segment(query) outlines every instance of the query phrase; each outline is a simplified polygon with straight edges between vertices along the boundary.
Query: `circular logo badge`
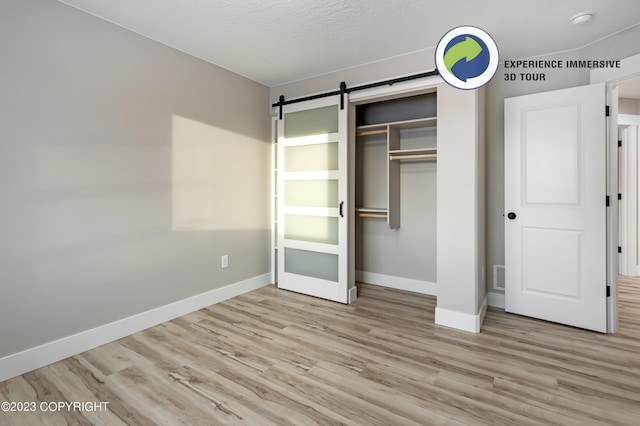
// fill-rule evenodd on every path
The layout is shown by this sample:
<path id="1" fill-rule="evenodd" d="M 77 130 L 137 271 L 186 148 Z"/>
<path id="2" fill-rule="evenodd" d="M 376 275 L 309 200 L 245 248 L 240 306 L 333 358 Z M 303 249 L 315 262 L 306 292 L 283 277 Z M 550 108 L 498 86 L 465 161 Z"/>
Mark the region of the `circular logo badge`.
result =
<path id="1" fill-rule="evenodd" d="M 498 67 L 499 61 L 498 48 L 492 37 L 482 29 L 471 26 L 462 26 L 453 29 L 446 33 L 438 43 L 435 53 L 435 62 L 439 73 L 446 82 L 454 87 L 461 89 L 475 89 L 484 85 L 491 80 Z"/>

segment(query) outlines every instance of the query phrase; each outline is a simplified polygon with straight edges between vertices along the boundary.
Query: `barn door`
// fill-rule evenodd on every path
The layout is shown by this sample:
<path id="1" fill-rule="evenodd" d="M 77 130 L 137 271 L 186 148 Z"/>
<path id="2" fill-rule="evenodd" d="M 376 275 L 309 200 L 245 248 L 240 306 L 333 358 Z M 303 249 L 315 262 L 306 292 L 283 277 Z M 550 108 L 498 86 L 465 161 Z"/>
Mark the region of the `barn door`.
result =
<path id="1" fill-rule="evenodd" d="M 347 225 L 348 221 L 347 184 L 347 108 L 341 109 L 340 95 L 283 106 L 282 120 L 278 127 L 278 284 L 280 288 L 344 303 L 350 303 L 347 274 Z"/>

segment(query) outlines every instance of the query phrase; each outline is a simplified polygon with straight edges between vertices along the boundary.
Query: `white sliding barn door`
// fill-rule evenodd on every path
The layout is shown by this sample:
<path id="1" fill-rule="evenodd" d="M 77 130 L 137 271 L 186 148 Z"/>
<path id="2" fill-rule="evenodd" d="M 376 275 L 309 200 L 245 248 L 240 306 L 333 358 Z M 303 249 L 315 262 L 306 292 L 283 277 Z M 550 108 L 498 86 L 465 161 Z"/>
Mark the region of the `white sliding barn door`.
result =
<path id="1" fill-rule="evenodd" d="M 505 309 L 509 312 L 606 333 L 606 151 L 605 86 L 600 84 L 505 99 Z"/>
<path id="2" fill-rule="evenodd" d="M 278 126 L 278 281 L 278 287 L 284 289 L 343 303 L 350 303 L 347 273 L 347 225 L 348 221 L 347 166 L 347 107 L 340 109 L 340 96 L 333 96 L 284 106 L 282 120 Z M 348 104 L 345 94 L 344 104 Z"/>

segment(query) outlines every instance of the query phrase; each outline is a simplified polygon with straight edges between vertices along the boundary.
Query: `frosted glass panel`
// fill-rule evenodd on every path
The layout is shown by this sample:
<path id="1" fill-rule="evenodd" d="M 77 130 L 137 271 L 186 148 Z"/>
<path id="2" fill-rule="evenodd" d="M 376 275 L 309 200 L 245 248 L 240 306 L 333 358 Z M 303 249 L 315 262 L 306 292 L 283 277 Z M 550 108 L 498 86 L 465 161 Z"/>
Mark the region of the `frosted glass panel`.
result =
<path id="1" fill-rule="evenodd" d="M 285 193 L 284 206 L 314 207 L 323 207 L 338 208 L 338 180 L 303 180 L 301 181 L 285 181 Z"/>
<path id="2" fill-rule="evenodd" d="M 304 216 L 302 215 L 285 215 L 285 239 L 331 244 L 338 245 L 338 218 L 334 217 Z"/>
<path id="3" fill-rule="evenodd" d="M 285 272 L 331 281 L 338 282 L 338 256 L 333 254 L 322 253 L 296 249 L 285 248 Z"/>
<path id="4" fill-rule="evenodd" d="M 289 147 L 285 148 L 285 172 L 311 171 L 338 170 L 338 142 L 327 143 Z"/>
<path id="5" fill-rule="evenodd" d="M 338 132 L 338 105 L 332 105 L 330 106 L 285 114 L 285 121 L 284 132 L 285 138 L 299 137 L 304 136 L 333 133 Z"/>

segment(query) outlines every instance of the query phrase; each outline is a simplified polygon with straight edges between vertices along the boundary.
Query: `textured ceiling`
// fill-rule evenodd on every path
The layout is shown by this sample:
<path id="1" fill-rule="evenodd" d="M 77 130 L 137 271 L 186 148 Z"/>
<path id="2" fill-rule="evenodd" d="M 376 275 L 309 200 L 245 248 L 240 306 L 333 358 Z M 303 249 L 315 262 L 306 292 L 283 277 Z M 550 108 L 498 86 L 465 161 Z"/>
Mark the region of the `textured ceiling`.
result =
<path id="1" fill-rule="evenodd" d="M 635 0 L 388 0 L 59 0 L 65 3 L 133 31 L 269 86 L 277 85 L 435 47 L 441 36 L 451 28 L 462 25 L 473 25 L 483 28 L 495 38 L 502 56 L 515 59 L 579 48 L 640 22 L 640 2 Z M 593 21 L 583 26 L 571 25 L 570 17 L 585 10 L 596 12 Z"/>

